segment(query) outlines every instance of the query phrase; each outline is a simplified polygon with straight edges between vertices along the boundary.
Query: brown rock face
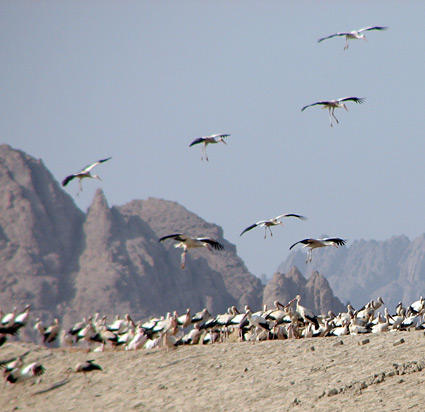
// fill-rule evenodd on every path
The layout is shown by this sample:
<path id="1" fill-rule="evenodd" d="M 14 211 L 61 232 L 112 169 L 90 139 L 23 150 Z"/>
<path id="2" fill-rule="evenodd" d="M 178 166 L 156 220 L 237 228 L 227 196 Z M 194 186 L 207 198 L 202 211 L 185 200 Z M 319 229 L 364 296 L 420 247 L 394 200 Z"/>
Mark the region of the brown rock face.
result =
<path id="1" fill-rule="evenodd" d="M 217 226 L 209 224 L 176 203 L 158 199 L 151 199 L 144 201 L 133 201 L 124 206 L 109 208 L 103 192 L 98 190 L 84 222 L 85 249 L 79 259 L 80 269 L 75 278 L 75 297 L 72 303 L 76 313 L 91 313 L 98 312 L 110 315 L 118 313 L 130 313 L 137 318 L 163 314 L 169 311 L 183 312 L 189 306 L 194 312 L 207 307 L 211 313 L 226 311 L 229 306 L 249 304 L 256 306 L 261 305 L 262 286 L 260 280 L 249 273 L 241 260 L 236 255 L 235 247 L 222 238 L 222 229 Z M 225 244 L 225 250 L 210 252 L 205 249 L 188 251 L 186 270 L 181 270 L 180 265 L 181 249 L 177 250 L 173 247 L 174 242 L 158 243 L 159 236 L 179 232 L 195 236 L 210 236 Z"/>
<path id="2" fill-rule="evenodd" d="M 264 303 L 271 308 L 276 300 L 285 305 L 288 301 L 292 299 L 298 294 L 302 297 L 302 304 L 312 310 L 317 314 L 324 314 L 331 310 L 336 313 L 346 310 L 338 298 L 334 297 L 333 293 L 325 277 L 315 271 L 307 281 L 296 267 L 294 266 L 290 268 L 286 274 L 276 272 L 271 280 L 266 286 L 264 292 Z"/>
<path id="3" fill-rule="evenodd" d="M 7 145 L 0 145 L 0 300 L 2 308 L 6 310 L 22 303 L 31 303 L 41 312 L 48 312 L 71 297 L 72 291 L 70 275 L 75 268 L 74 256 L 78 252 L 79 242 L 82 237 L 82 223 L 85 216 L 75 205 L 71 198 L 63 192 L 58 184 L 40 160 L 36 160 L 22 152 L 14 149 Z"/>

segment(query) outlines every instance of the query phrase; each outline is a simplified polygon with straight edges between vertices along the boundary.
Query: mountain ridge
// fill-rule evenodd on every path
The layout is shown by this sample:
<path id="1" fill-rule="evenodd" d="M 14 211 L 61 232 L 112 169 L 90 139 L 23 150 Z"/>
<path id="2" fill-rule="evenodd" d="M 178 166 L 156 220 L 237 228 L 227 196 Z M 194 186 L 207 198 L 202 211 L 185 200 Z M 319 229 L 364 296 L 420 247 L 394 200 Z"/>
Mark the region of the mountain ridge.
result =
<path id="1" fill-rule="evenodd" d="M 226 312 L 230 306 L 259 308 L 263 305 L 265 287 L 258 278 L 249 272 L 245 264 L 237 254 L 236 246 L 225 239 L 221 226 L 207 222 L 175 201 L 152 198 L 131 201 L 121 206 L 110 206 L 103 190 L 97 189 L 86 213 L 79 209 L 70 195 L 66 193 L 41 161 L 8 145 L 0 145 L 0 300 L 2 309 L 6 310 L 31 304 L 33 316 L 40 318 L 47 323 L 57 316 L 66 325 L 98 312 L 109 317 L 130 312 L 135 319 L 144 319 L 174 311 L 181 313 L 190 307 L 193 312 L 207 308 L 212 314 Z M 203 248 L 188 251 L 185 271 L 180 268 L 181 250 L 174 249 L 174 241 L 158 242 L 159 237 L 180 231 L 194 236 L 211 236 L 224 245 L 225 250 L 210 252 Z M 303 295 L 333 295 L 327 282 L 319 282 L 306 290 L 307 283 L 301 274 L 295 282 L 297 291 Z M 327 304 L 341 305 L 339 301 L 316 299 L 317 306 L 311 308 L 316 311 L 323 310 Z M 285 291 L 274 286 L 275 299 L 286 299 Z"/>

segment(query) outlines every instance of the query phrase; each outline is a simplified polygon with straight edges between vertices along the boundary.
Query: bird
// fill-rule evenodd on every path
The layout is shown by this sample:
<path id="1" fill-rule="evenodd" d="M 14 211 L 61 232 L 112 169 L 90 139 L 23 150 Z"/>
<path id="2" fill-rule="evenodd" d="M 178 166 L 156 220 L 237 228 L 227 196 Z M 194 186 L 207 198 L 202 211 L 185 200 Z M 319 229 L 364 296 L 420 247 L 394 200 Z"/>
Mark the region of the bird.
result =
<path id="1" fill-rule="evenodd" d="M 328 108 L 329 111 L 330 127 L 333 127 L 332 120 L 332 116 L 338 124 L 339 122 L 334 113 L 335 108 L 344 108 L 347 112 L 348 109 L 344 102 L 349 101 L 353 101 L 358 104 L 362 104 L 366 100 L 365 98 L 351 97 L 345 97 L 339 99 L 333 100 L 319 101 L 305 106 L 300 110 L 303 111 L 309 107 L 317 105 L 322 105 L 324 109 Z"/>
<path id="2" fill-rule="evenodd" d="M 68 377 L 71 372 L 76 373 L 83 373 L 87 384 L 90 381 L 88 377 L 87 378 L 87 373 L 92 372 L 97 370 L 101 371 L 103 370 L 101 366 L 95 363 L 94 364 L 94 360 L 87 360 L 85 361 L 77 364 L 74 371 L 71 367 L 66 370 Z"/>
<path id="3" fill-rule="evenodd" d="M 315 325 L 316 329 L 318 329 L 319 325 L 318 320 L 315 314 L 309 309 L 299 304 L 300 300 L 301 300 L 301 296 L 299 294 L 287 304 L 291 306 L 295 301 L 296 303 L 295 312 L 297 313 L 298 317 L 302 319 L 305 325 L 309 322 Z"/>
<path id="4" fill-rule="evenodd" d="M 250 325 L 254 326 L 254 340 L 257 339 L 259 332 L 262 330 L 270 331 L 271 329 L 270 325 L 266 318 L 261 315 L 262 314 L 257 312 L 253 314 L 252 310 L 249 305 L 245 305 L 245 316 L 244 314 L 243 320 L 248 320 Z"/>
<path id="5" fill-rule="evenodd" d="M 194 145 L 202 143 L 202 153 L 201 160 L 203 160 L 203 155 L 205 155 L 206 160 L 209 161 L 208 157 L 206 153 L 206 149 L 208 144 L 213 144 L 217 143 L 222 142 L 225 144 L 227 144 L 224 139 L 225 138 L 230 136 L 230 134 L 213 134 L 213 135 L 196 138 L 197 139 L 193 140 L 189 146 L 190 147 L 194 146 Z"/>
<path id="6" fill-rule="evenodd" d="M 59 334 L 61 327 L 61 326 L 58 319 L 56 318 L 55 318 L 52 324 L 48 327 L 45 330 L 42 334 L 43 336 L 43 343 L 54 343 Z"/>
<path id="7" fill-rule="evenodd" d="M 289 249 L 290 250 L 296 245 L 300 243 L 304 245 L 303 248 L 309 248 L 306 263 L 311 262 L 312 260 L 312 250 L 315 248 L 330 246 L 339 247 L 337 246 L 342 246 L 346 244 L 346 240 L 339 238 L 326 238 L 320 239 L 308 238 L 297 242 L 292 245 Z"/>
<path id="8" fill-rule="evenodd" d="M 24 364 L 24 358 L 32 351 L 28 351 L 23 354 L 19 356 L 7 359 L 2 361 L 0 359 L 0 369 L 4 367 L 4 373 L 3 371 L 4 376 L 6 376 L 15 369 L 17 368 L 21 368 Z"/>
<path id="9" fill-rule="evenodd" d="M 424 309 L 425 307 L 425 299 L 421 296 L 419 300 L 414 302 L 410 305 L 410 308 L 417 313 Z"/>
<path id="10" fill-rule="evenodd" d="M 181 257 L 181 268 L 185 270 L 185 258 L 186 254 L 189 249 L 194 248 L 205 247 L 212 252 L 212 247 L 216 250 L 223 250 L 224 246 L 217 241 L 211 238 L 207 237 L 203 237 L 193 238 L 180 233 L 168 235 L 160 238 L 159 241 L 160 242 L 170 238 L 179 242 L 174 245 L 174 247 L 179 248 L 184 248 Z"/>
<path id="11" fill-rule="evenodd" d="M 102 180 L 99 175 L 96 174 L 92 175 L 91 172 L 94 167 L 111 159 L 111 157 L 110 157 L 103 159 L 96 162 L 86 167 L 77 173 L 69 175 L 62 181 L 62 186 L 64 187 L 71 181 L 76 178 L 78 178 L 79 182 L 79 191 L 77 195 L 83 190 L 82 187 L 82 179 L 87 178 L 96 178 L 101 181 Z"/>
<path id="12" fill-rule="evenodd" d="M 271 229 L 271 226 L 275 226 L 279 225 L 283 226 L 283 222 L 280 219 L 287 217 L 293 217 L 297 218 L 301 220 L 306 220 L 307 218 L 303 216 L 295 214 L 283 214 L 278 216 L 274 218 L 267 220 L 262 220 L 253 224 L 245 229 L 244 229 L 240 235 L 241 236 L 248 231 L 256 227 L 263 227 L 265 228 L 264 239 L 266 238 L 267 230 L 268 227 L 271 236 L 273 236 Z"/>
<path id="13" fill-rule="evenodd" d="M 34 362 L 27 365 L 23 365 L 12 370 L 6 377 L 6 381 L 12 384 L 26 381 L 34 377 L 41 376 L 45 371 L 45 367 L 38 362 Z"/>
<path id="14" fill-rule="evenodd" d="M 16 316 L 14 319 L 13 323 L 14 325 L 19 327 L 20 328 L 25 326 L 28 320 L 29 314 L 31 307 L 30 305 L 27 305 L 24 310 L 24 311 L 17 315 Z"/>
<path id="15" fill-rule="evenodd" d="M 187 308 L 186 312 L 185 314 L 178 317 L 177 316 L 176 322 L 177 320 L 177 325 L 182 326 L 180 327 L 185 328 L 189 326 L 192 322 L 192 318 L 190 314 L 190 308 Z"/>
<path id="16" fill-rule="evenodd" d="M 388 29 L 388 27 L 384 26 L 371 26 L 369 27 L 363 28 L 355 31 L 347 32 L 342 32 L 336 33 L 326 37 L 320 38 L 318 41 L 318 43 L 331 38 L 341 36 L 345 36 L 346 40 L 344 48 L 344 50 L 347 50 L 349 46 L 349 40 L 354 39 L 362 39 L 366 41 L 367 41 L 365 34 L 361 34 L 367 31 L 378 30 L 378 31 L 382 31 Z"/>
<path id="17" fill-rule="evenodd" d="M 16 308 L 15 306 L 13 312 L 7 314 L 3 316 L 0 322 L 0 326 L 4 327 L 13 325 L 17 310 L 17 306 Z"/>

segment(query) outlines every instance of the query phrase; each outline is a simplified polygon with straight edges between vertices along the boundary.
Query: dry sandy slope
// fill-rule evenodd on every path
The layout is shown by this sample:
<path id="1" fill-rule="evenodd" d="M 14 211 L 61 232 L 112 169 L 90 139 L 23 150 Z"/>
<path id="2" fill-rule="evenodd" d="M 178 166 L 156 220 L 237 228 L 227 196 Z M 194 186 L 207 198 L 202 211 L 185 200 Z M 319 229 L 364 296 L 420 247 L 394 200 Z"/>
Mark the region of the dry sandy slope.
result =
<path id="1" fill-rule="evenodd" d="M 354 411 L 419 411 L 425 408 L 425 337 L 422 331 L 352 336 L 249 343 L 231 343 L 202 346 L 187 346 L 168 351 L 164 349 L 94 353 L 78 350 L 71 352 L 60 349 L 52 350 L 32 345 L 12 343 L 0 348 L 0 359 L 19 354 L 30 348 L 34 349 L 26 360 L 40 360 L 47 369 L 41 383 L 32 385 L 28 383 L 4 387 L 0 393 L 0 403 L 2 411 L 138 411 Z M 66 368 L 86 359 L 95 359 L 105 370 L 91 375 L 91 383 L 84 388 L 84 376 L 73 374 L 69 383 L 48 392 L 33 394 L 48 388 L 65 377 Z M 366 338 L 371 341 L 367 345 L 358 344 Z M 403 337 L 404 343 L 394 346 Z"/>

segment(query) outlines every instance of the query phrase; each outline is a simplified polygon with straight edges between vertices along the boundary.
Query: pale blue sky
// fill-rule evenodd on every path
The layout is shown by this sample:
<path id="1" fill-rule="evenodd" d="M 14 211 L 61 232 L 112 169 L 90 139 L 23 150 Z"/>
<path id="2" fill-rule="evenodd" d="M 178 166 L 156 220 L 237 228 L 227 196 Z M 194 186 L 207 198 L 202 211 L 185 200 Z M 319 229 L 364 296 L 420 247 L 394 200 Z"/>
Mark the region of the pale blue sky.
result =
<path id="1" fill-rule="evenodd" d="M 43 160 L 58 181 L 94 161 L 111 155 L 114 159 L 96 169 L 104 181 L 84 181 L 84 193 L 76 198 L 77 181 L 65 188 L 84 211 L 91 202 L 96 188 L 102 187 L 111 205 L 121 205 L 131 200 L 155 197 L 176 201 L 206 220 L 224 227 L 224 238 L 237 245 L 239 254 L 253 274 L 270 276 L 286 257 L 291 244 L 306 237 L 337 236 L 349 239 L 383 239 L 403 233 L 412 239 L 425 231 L 424 218 L 425 159 L 424 112 L 425 34 L 425 1 L 311 1 L 307 2 L 281 1 L 256 2 L 250 1 L 0 1 L 0 140 Z M 304 104 L 347 96 L 366 97 L 365 105 L 348 104 L 349 112 L 336 110 L 340 124 L 330 128 L 327 112 L 316 106 L 300 112 Z M 275 228 L 273 238 L 263 239 L 264 229 L 256 229 L 239 238 L 239 233 L 253 222 L 289 212 L 308 216 L 307 222 L 287 219 L 285 227 Z M 334 38 L 318 44 L 316 39 L 336 32 L 353 30 L 372 25 L 390 26 L 388 31 L 367 33 L 368 42 L 351 41 L 349 51 L 343 51 L 344 38 Z M 209 162 L 201 161 L 201 147 L 187 147 L 195 137 L 222 132 L 231 133 L 226 145 L 208 146 Z"/>

